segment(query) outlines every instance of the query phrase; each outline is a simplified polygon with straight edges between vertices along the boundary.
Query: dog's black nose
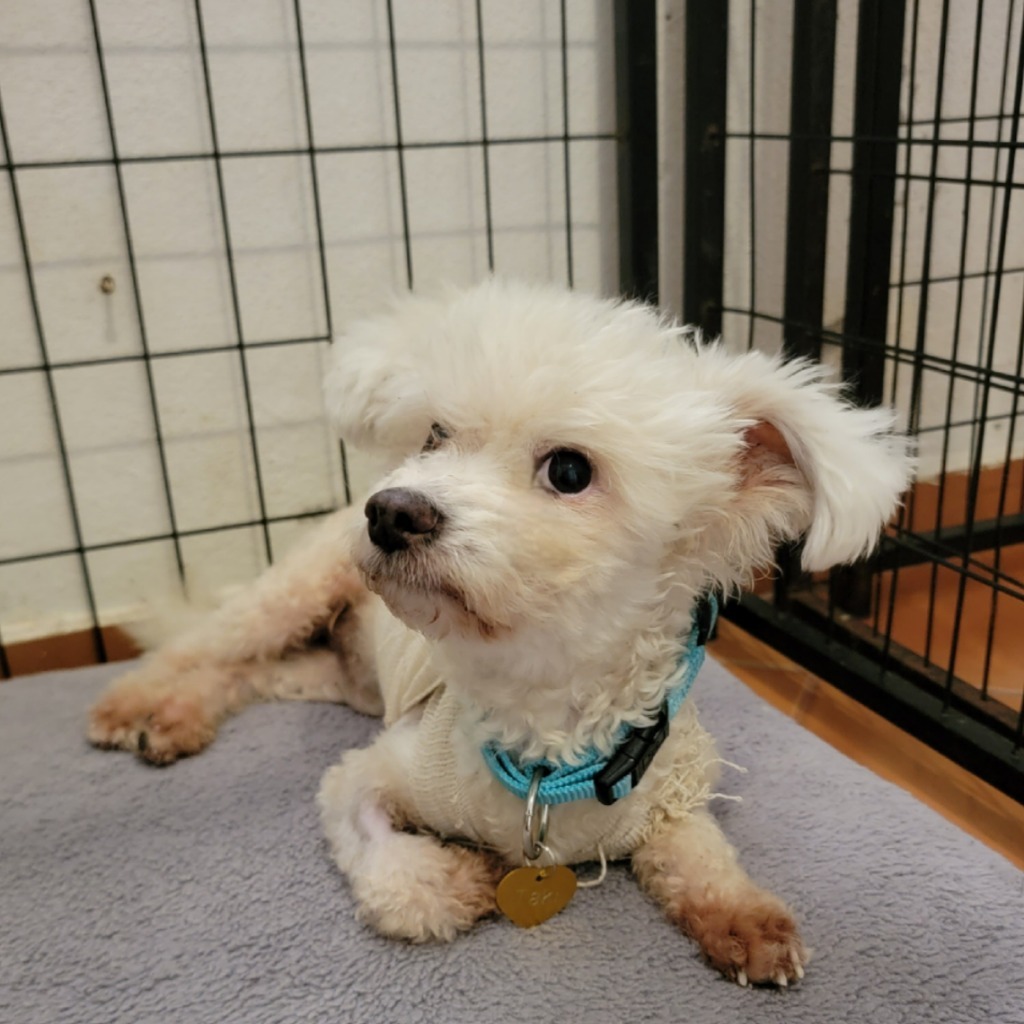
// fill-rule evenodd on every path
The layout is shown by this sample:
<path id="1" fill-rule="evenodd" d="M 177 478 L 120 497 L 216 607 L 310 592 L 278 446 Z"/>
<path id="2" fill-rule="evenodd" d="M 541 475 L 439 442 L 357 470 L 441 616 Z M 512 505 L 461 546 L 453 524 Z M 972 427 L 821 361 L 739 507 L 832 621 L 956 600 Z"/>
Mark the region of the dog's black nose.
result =
<path id="1" fill-rule="evenodd" d="M 407 548 L 414 543 L 436 537 L 443 518 L 439 510 L 421 493 L 404 488 L 389 488 L 376 493 L 369 498 L 365 507 L 369 535 L 374 544 L 388 553 Z"/>

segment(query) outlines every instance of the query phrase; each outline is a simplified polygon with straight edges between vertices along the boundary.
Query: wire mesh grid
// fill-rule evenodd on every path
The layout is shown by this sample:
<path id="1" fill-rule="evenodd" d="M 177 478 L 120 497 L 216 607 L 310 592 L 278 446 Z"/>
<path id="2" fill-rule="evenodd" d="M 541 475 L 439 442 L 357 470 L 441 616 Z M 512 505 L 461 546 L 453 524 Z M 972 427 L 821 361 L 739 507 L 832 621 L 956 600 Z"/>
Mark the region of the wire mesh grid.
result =
<path id="1" fill-rule="evenodd" d="M 623 153 L 621 123 L 628 121 L 630 46 L 653 52 L 653 4 L 611 6 L 586 0 L 506 6 L 491 0 L 453 0 L 426 8 L 409 0 L 365 0 L 342 7 L 318 0 L 194 1 L 190 6 L 166 0 L 54 0 L 51 11 L 18 2 L 0 12 L 0 156 L 7 192 L 0 200 L 0 281 L 10 320 L 0 359 L 0 595 L 0 673 L 11 675 L 11 640 L 87 627 L 97 660 L 107 660 L 105 629 L 141 597 L 184 580 L 211 590 L 254 574 L 288 543 L 298 525 L 350 500 L 365 471 L 332 439 L 318 402 L 322 359 L 338 323 L 409 287 L 474 280 L 491 270 L 613 292 L 630 283 L 629 218 L 620 238 L 616 165 L 641 193 L 652 185 Z"/>
<path id="2" fill-rule="evenodd" d="M 737 616 L 863 697 L 1017 795 L 1022 795 L 1024 583 L 1024 436 L 1021 423 L 1024 356 L 1024 168 L 1018 159 L 1024 57 L 1024 5 L 1015 0 L 952 3 L 798 0 L 789 8 L 742 0 L 725 13 L 694 15 L 687 32 L 719 32 L 727 49 L 728 79 L 717 97 L 700 96 L 688 112 L 718 153 L 703 158 L 703 224 L 715 217 L 721 244 L 709 252 L 691 235 L 686 256 L 704 266 L 687 299 L 688 313 L 751 345 L 821 359 L 838 367 L 856 401 L 894 404 L 918 447 L 919 479 L 873 561 L 823 578 L 809 578 L 796 571 L 792 553 L 782 553 L 780 579 L 745 601 Z"/>

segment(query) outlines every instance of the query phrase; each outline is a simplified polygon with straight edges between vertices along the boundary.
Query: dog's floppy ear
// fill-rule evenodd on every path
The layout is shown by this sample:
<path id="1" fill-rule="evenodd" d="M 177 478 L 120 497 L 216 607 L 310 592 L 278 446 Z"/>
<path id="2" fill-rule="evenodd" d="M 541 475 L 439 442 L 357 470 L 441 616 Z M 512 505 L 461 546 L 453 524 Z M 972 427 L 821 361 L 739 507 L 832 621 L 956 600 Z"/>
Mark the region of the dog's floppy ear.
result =
<path id="1" fill-rule="evenodd" d="M 884 525 L 897 508 L 914 469 L 906 437 L 894 432 L 894 416 L 890 410 L 857 408 L 845 401 L 836 385 L 826 381 L 822 366 L 805 361 L 784 362 L 751 352 L 720 367 L 728 378 L 727 393 L 742 425 L 741 471 L 743 475 L 739 500 L 762 511 L 777 539 L 804 539 L 802 558 L 804 568 L 812 572 L 855 560 L 872 550 Z M 722 358 L 720 353 L 706 352 L 713 358 Z"/>
<path id="2" fill-rule="evenodd" d="M 332 343 L 324 388 L 327 413 L 343 439 L 376 454 L 403 456 L 418 450 L 426 439 L 432 421 L 418 365 L 415 333 L 417 300 L 405 299 L 398 309 L 390 314 L 356 323 Z"/>

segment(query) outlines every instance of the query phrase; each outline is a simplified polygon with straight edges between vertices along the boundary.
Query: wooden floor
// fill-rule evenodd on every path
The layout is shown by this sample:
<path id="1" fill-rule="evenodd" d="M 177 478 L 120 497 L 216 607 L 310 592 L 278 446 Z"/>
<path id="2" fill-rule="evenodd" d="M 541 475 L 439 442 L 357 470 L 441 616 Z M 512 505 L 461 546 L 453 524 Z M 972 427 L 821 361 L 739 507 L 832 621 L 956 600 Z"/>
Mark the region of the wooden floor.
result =
<path id="1" fill-rule="evenodd" d="M 1024 544 L 999 544 L 995 549 L 979 549 L 971 555 L 970 578 L 962 581 L 963 560 L 951 552 L 945 565 L 916 564 L 881 576 L 879 619 L 883 632 L 888 631 L 890 601 L 894 611 L 891 621 L 891 638 L 943 672 L 949 669 L 955 640 L 954 676 L 1016 712 L 1024 703 L 1024 552 Z M 1019 515 L 1024 509 L 1024 460 L 981 470 L 972 520 L 967 511 L 971 478 L 968 472 L 950 472 L 941 480 L 918 481 L 905 505 L 905 527 L 927 538 L 938 527 L 957 527 L 969 521 L 977 523 L 1007 515 Z M 1001 586 L 993 587 L 996 572 Z"/>
<path id="2" fill-rule="evenodd" d="M 1006 591 L 999 593 L 986 581 L 966 580 L 962 600 L 959 592 L 961 559 L 951 559 L 957 569 L 923 564 L 900 569 L 894 582 L 892 573 L 882 573 L 879 622 L 886 628 L 890 600 L 894 602 L 891 636 L 899 645 L 921 656 L 944 672 L 950 665 L 954 635 L 956 639 L 955 676 L 1014 711 L 1020 711 L 1024 698 L 1024 589 L 1018 581 L 1024 580 L 1024 544 L 1004 547 L 999 553 Z M 992 563 L 992 552 L 981 552 L 974 556 L 977 563 Z"/>
<path id="3" fill-rule="evenodd" d="M 1024 870 L 1024 807 L 980 780 L 849 697 L 728 622 L 719 619 L 718 636 L 708 647 L 714 658 L 766 700 L 849 757 L 901 787 Z"/>

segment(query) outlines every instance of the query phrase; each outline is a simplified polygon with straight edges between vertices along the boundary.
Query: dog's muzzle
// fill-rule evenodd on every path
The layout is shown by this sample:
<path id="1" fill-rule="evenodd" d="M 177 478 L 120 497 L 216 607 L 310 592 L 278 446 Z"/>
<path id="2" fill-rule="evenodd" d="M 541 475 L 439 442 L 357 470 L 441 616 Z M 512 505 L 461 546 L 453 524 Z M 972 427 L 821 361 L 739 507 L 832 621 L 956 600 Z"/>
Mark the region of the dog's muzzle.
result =
<path id="1" fill-rule="evenodd" d="M 367 502 L 365 509 L 370 539 L 379 548 L 388 554 L 437 538 L 440 531 L 444 516 L 423 493 L 404 488 L 388 488 L 372 495 Z"/>

